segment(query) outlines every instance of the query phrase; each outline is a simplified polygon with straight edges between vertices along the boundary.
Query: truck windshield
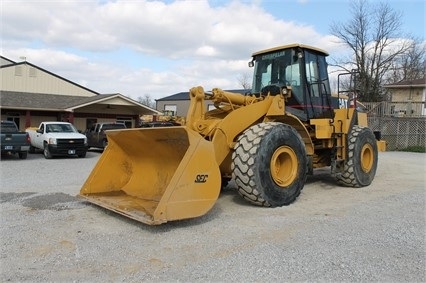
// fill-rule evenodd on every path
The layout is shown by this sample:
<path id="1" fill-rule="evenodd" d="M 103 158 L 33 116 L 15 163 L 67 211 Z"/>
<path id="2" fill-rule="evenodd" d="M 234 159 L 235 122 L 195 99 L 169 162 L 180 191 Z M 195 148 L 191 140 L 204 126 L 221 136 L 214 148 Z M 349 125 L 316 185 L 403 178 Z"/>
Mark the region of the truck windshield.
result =
<path id="1" fill-rule="evenodd" d="M 255 63 L 255 67 L 253 79 L 252 93 L 259 93 L 263 87 L 273 84 L 288 85 L 292 82 L 292 73 L 291 69 L 292 61 L 292 52 L 291 48 L 286 50 L 279 50 L 274 52 L 263 54 L 257 55 L 254 59 Z"/>
<path id="2" fill-rule="evenodd" d="M 118 124 L 104 124 L 102 127 L 103 130 L 118 129 L 122 129 L 126 128 L 124 124 L 120 124 L 116 123 Z"/>
<path id="3" fill-rule="evenodd" d="M 77 130 L 70 124 L 48 124 L 46 130 L 47 133 L 52 132 L 63 132 L 68 133 L 77 132 Z"/>

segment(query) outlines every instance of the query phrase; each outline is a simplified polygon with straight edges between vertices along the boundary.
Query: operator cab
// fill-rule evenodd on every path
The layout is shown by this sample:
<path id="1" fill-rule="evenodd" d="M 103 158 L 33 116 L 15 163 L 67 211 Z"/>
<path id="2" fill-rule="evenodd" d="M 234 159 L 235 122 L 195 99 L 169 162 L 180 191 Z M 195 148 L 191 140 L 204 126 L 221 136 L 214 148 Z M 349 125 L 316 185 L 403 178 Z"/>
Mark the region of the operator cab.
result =
<path id="1" fill-rule="evenodd" d="M 253 54 L 253 59 L 249 64 L 250 68 L 254 66 L 254 71 L 252 89 L 252 94 L 259 96 L 283 94 L 286 99 L 286 111 L 294 114 L 302 120 L 306 121 L 315 118 L 330 118 L 334 116 L 334 108 L 332 104 L 330 87 L 327 69 L 327 63 L 325 57 L 329 55 L 323 50 L 308 46 L 299 44 L 291 44 L 261 51 Z"/>

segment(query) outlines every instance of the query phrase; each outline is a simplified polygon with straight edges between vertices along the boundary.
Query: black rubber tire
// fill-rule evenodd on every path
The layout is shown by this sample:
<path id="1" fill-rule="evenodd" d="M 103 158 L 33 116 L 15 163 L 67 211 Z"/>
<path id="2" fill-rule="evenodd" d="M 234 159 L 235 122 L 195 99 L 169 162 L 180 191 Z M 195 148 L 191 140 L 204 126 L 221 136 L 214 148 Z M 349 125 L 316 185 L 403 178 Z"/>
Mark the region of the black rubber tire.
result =
<path id="1" fill-rule="evenodd" d="M 375 136 L 370 128 L 363 127 L 355 125 L 348 137 L 348 144 L 347 159 L 344 163 L 342 173 L 335 175 L 339 184 L 350 187 L 362 187 L 370 185 L 375 176 L 378 163 L 378 150 Z"/>
<path id="2" fill-rule="evenodd" d="M 28 152 L 24 151 L 26 152 L 19 152 L 18 155 L 20 159 L 27 159 Z"/>
<path id="3" fill-rule="evenodd" d="M 248 129 L 239 137 L 232 156 L 232 170 L 238 193 L 245 199 L 251 203 L 259 206 L 274 207 L 292 204 L 299 195 L 305 184 L 307 172 L 307 159 L 305 145 L 302 139 L 296 130 L 290 126 L 282 123 L 274 122 L 262 123 L 253 126 Z M 280 185 L 275 181 L 274 176 L 281 175 L 271 171 L 271 167 L 276 168 L 280 168 L 284 175 L 288 175 L 289 170 L 283 166 L 275 167 L 273 160 L 276 160 L 274 153 L 278 152 L 283 148 L 292 152 L 293 159 L 294 163 L 291 163 L 291 178 L 284 178 L 288 184 Z"/>
<path id="4" fill-rule="evenodd" d="M 31 146 L 29 148 L 29 153 L 35 153 L 35 147 Z"/>
<path id="5" fill-rule="evenodd" d="M 82 153 L 77 156 L 80 158 L 85 158 L 86 156 L 86 152 Z"/>
<path id="6" fill-rule="evenodd" d="M 52 156 L 50 152 L 47 144 L 45 144 L 44 147 L 43 154 L 46 160 L 47 159 L 51 159 L 52 157 Z"/>

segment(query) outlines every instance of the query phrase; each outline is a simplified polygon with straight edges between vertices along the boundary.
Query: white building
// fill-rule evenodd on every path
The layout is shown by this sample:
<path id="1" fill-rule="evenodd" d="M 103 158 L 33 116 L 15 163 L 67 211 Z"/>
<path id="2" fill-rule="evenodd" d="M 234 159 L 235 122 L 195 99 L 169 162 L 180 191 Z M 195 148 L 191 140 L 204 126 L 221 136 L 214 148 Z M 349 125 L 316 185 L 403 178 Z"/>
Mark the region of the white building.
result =
<path id="1" fill-rule="evenodd" d="M 37 127 L 41 121 L 68 121 L 74 124 L 82 132 L 96 122 L 124 122 L 129 127 L 138 127 L 140 116 L 159 114 L 156 110 L 142 104 L 118 93 L 112 94 L 100 94 L 28 62 L 15 62 L 0 55 L 0 74 L 1 78 L 0 95 L 0 102 L 1 120 L 14 120 L 22 131 L 28 127 Z"/>

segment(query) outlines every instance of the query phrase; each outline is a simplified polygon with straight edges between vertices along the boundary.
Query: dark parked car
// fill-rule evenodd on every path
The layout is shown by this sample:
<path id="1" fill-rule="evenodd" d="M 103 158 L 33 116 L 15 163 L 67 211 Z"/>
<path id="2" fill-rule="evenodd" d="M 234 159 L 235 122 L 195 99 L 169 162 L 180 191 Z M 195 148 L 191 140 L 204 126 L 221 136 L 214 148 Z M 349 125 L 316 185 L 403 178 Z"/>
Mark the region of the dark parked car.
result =
<path id="1" fill-rule="evenodd" d="M 12 154 L 18 154 L 20 159 L 26 159 L 30 146 L 30 139 L 28 133 L 19 131 L 18 127 L 16 126 L 15 122 L 11 121 L 1 121 L 0 136 L 1 134 L 1 154 L 11 153 Z"/>
<path id="2" fill-rule="evenodd" d="M 104 148 L 107 146 L 108 142 L 105 132 L 107 130 L 125 129 L 126 127 L 124 123 L 97 123 L 93 125 L 92 126 L 92 127 L 86 130 L 85 135 L 87 136 L 88 142 L 89 147 Z"/>

